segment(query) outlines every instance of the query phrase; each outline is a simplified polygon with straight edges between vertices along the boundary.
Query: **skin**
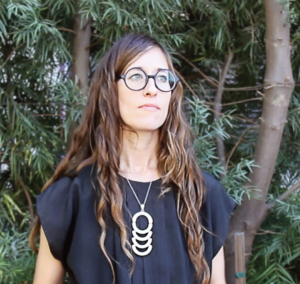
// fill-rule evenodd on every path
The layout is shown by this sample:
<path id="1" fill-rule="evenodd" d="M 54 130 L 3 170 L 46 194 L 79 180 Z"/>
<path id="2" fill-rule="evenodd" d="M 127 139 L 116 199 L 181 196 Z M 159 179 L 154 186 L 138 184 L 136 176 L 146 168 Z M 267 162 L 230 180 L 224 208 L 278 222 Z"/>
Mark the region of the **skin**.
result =
<path id="1" fill-rule="evenodd" d="M 40 242 L 39 251 L 36 264 L 34 279 L 33 284 L 62 284 L 64 279 L 65 273 L 62 263 L 58 260 L 54 258 L 50 250 L 49 245 L 47 240 L 43 229 L 41 227 L 40 234 Z"/>
<path id="2" fill-rule="evenodd" d="M 226 284 L 225 275 L 225 263 L 224 252 L 224 248 L 222 247 L 212 261 L 212 268 L 210 284 Z"/>
<path id="3" fill-rule="evenodd" d="M 149 79 L 147 86 L 143 90 L 137 91 L 132 91 L 126 87 L 124 80 L 119 80 L 117 84 L 118 89 L 120 113 L 123 120 L 126 125 L 125 129 L 133 129 L 136 133 L 127 130 L 123 131 L 122 150 L 120 158 L 120 174 L 128 178 L 133 180 L 145 182 L 158 179 L 159 175 L 157 171 L 156 147 L 158 143 L 159 129 L 164 122 L 167 116 L 171 96 L 171 92 L 162 92 L 156 88 L 153 79 Z M 145 52 L 125 69 L 124 73 L 128 70 L 134 67 L 140 67 L 149 75 L 153 75 L 160 69 L 169 69 L 167 62 L 164 55 L 159 48 L 151 48 Z M 146 107 L 140 107 L 146 104 L 153 104 L 157 105 L 159 109 Z"/>
<path id="4" fill-rule="evenodd" d="M 165 121 L 168 111 L 171 96 L 171 92 L 162 92 L 156 88 L 153 79 L 149 79 L 147 86 L 143 90 L 137 91 L 133 91 L 127 88 L 123 80 L 119 80 L 117 84 L 119 97 L 120 113 L 122 118 L 126 125 L 122 135 L 122 152 L 120 158 L 120 170 L 119 174 L 132 180 L 144 182 L 155 180 L 160 178 L 157 168 L 156 148 L 158 143 L 159 132 L 159 128 Z M 47 239 L 41 227 L 40 238 L 40 247 L 37 259 L 34 281 L 33 284 L 62 284 L 65 274 L 64 268 L 60 262 L 52 256 Z M 169 69 L 164 55 L 159 48 L 153 47 L 141 54 L 135 61 L 128 65 L 124 73 L 129 69 L 133 67 L 140 67 L 149 75 L 154 75 L 158 69 Z M 210 284 L 225 284 L 224 252 L 222 247 L 212 261 L 212 272 Z M 146 104 L 156 104 L 158 108 L 143 106 Z M 132 130 L 137 132 L 133 134 Z"/>

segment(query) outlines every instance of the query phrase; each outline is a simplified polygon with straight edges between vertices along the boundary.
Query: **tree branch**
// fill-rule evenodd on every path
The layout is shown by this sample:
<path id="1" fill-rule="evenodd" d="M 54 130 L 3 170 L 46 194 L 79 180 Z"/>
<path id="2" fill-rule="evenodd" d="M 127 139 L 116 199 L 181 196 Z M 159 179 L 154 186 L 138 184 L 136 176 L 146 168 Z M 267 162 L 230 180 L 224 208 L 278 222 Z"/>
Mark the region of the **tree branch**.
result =
<path id="1" fill-rule="evenodd" d="M 223 70 L 221 74 L 220 81 L 218 86 L 218 90 L 215 98 L 214 105 L 214 117 L 216 121 L 220 121 L 220 114 L 222 107 L 222 97 L 224 88 L 225 80 L 229 70 L 233 58 L 233 54 L 230 50 L 227 56 Z M 216 139 L 217 151 L 219 160 L 225 171 L 226 169 L 226 162 L 225 151 L 224 142 L 221 136 L 217 136 Z"/>
<path id="2" fill-rule="evenodd" d="M 7 58 L 4 63 L 0 66 L 0 70 L 4 67 L 11 57 L 16 50 L 21 47 L 26 43 L 24 41 L 24 43 L 12 50 L 12 51 Z"/>
<path id="3" fill-rule="evenodd" d="M 108 42 L 113 43 L 115 43 L 113 41 L 109 40 L 106 38 L 102 36 L 100 36 L 94 33 L 92 33 L 92 36 L 105 40 L 108 40 Z"/>
<path id="4" fill-rule="evenodd" d="M 237 104 L 246 102 L 251 101 L 259 100 L 262 101 L 262 98 L 258 97 L 260 98 L 255 98 L 243 100 L 235 102 L 230 103 L 226 103 L 224 104 L 223 102 L 222 106 L 225 106 Z"/>
<path id="5" fill-rule="evenodd" d="M 231 151 L 227 159 L 226 165 L 225 169 L 227 170 L 229 162 L 233 154 L 238 146 L 241 142 L 244 136 L 247 132 L 249 130 L 253 128 L 253 126 L 249 126 L 251 127 L 246 128 L 243 132 L 239 138 L 237 142 Z"/>
<path id="6" fill-rule="evenodd" d="M 257 86 L 241 87 L 232 88 L 224 87 L 224 91 L 232 91 L 230 92 L 237 91 L 256 91 L 264 88 L 264 85 L 257 85 Z"/>
<path id="7" fill-rule="evenodd" d="M 57 30 L 61 30 L 70 32 L 76 35 L 78 34 L 73 30 L 65 28 L 57 28 Z"/>
<path id="8" fill-rule="evenodd" d="M 185 57 L 181 54 L 179 53 L 175 53 L 190 65 L 200 74 L 201 78 L 202 78 L 207 81 L 208 84 L 215 89 L 218 89 L 219 85 L 217 81 L 213 78 L 205 74 L 195 65 L 191 62 Z M 263 89 L 265 85 L 256 85 L 258 86 L 241 87 L 233 88 L 223 87 L 223 91 L 247 91 Z"/>
<path id="9" fill-rule="evenodd" d="M 32 201 L 29 193 L 22 179 L 19 176 L 18 180 L 25 194 L 27 201 L 30 214 L 31 220 L 31 225 L 33 225 L 34 219 L 34 215 Z"/>
<path id="10" fill-rule="evenodd" d="M 254 235 L 262 235 L 271 234 L 282 235 L 286 235 L 283 233 L 281 233 L 268 230 L 265 230 L 261 228 L 258 230 L 262 232 L 263 233 L 258 233 L 258 232 Z"/>
<path id="11" fill-rule="evenodd" d="M 292 186 L 277 198 L 277 200 L 282 201 L 289 197 L 290 195 L 298 189 L 300 189 L 300 180 Z M 269 204 L 268 205 L 268 209 L 270 210 L 274 208 L 276 204 L 276 201 L 273 202 Z"/>
<path id="12" fill-rule="evenodd" d="M 183 76 L 181 76 L 179 72 L 176 72 L 177 75 L 180 79 L 185 85 L 189 90 L 195 97 L 199 98 L 199 96 L 197 96 L 197 95 L 185 80 Z"/>
<path id="13" fill-rule="evenodd" d="M 244 116 L 246 115 L 240 114 L 236 115 L 235 114 L 235 119 L 241 120 L 242 122 L 246 122 L 245 121 L 254 125 L 258 127 L 258 129 L 260 125 L 258 124 L 260 123 L 254 122 L 257 120 L 253 119 L 251 119 Z"/>
<path id="14" fill-rule="evenodd" d="M 252 99 L 248 99 L 234 102 L 228 103 L 222 103 L 222 106 L 226 106 L 231 105 L 242 103 L 250 101 L 260 100 L 261 101 L 264 99 L 262 98 L 250 98 Z M 207 104 L 211 105 L 215 104 L 211 102 L 207 102 Z"/>
<path id="15" fill-rule="evenodd" d="M 180 53 L 176 53 L 177 55 L 183 59 L 197 71 L 201 76 L 203 78 L 207 81 L 209 85 L 215 88 L 218 88 L 218 82 L 213 78 L 206 75 L 197 67 L 181 54 Z"/>
<path id="16" fill-rule="evenodd" d="M 241 87 L 232 87 L 234 88 L 228 87 L 224 87 L 224 91 L 229 91 L 233 92 L 242 91 L 256 91 L 260 90 L 264 88 L 264 85 L 256 85 L 258 86 Z M 202 78 L 202 76 L 198 75 L 190 76 L 185 76 L 186 81 L 187 80 L 191 80 L 199 78 Z M 208 88 L 205 90 L 210 91 L 216 91 L 217 89 L 213 87 L 213 88 L 208 89 Z"/>

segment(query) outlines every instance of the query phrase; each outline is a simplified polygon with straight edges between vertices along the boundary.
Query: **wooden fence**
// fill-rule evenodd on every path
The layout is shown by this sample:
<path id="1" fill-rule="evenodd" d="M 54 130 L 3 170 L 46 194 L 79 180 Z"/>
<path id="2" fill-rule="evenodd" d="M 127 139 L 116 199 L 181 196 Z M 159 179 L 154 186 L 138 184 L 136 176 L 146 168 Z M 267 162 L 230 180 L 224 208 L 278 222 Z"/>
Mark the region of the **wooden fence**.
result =
<path id="1" fill-rule="evenodd" d="M 245 260 L 245 246 L 244 233 L 242 232 L 237 232 L 239 233 L 235 233 L 234 239 L 235 245 L 235 268 L 236 284 L 246 284 L 246 279 Z"/>

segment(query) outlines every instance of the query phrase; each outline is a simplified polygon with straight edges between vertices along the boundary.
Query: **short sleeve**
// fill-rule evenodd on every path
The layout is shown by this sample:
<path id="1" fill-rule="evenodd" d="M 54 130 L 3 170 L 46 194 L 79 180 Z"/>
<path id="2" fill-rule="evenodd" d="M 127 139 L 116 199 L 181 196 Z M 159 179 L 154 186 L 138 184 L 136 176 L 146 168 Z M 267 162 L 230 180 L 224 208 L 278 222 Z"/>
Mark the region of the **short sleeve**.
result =
<path id="1" fill-rule="evenodd" d="M 204 205 L 201 211 L 204 222 L 204 227 L 211 233 L 206 233 L 206 240 L 211 260 L 212 260 L 224 244 L 227 236 L 230 218 L 232 213 L 237 205 L 233 200 L 227 193 L 219 182 L 214 177 L 207 173 L 204 174 L 206 190 L 206 196 Z"/>
<path id="2" fill-rule="evenodd" d="M 76 205 L 76 188 L 69 177 L 63 177 L 52 184 L 36 197 L 36 202 L 37 212 L 50 247 L 50 251 L 55 258 L 59 260 L 65 265 L 68 248 L 68 243 L 67 243 L 74 213 L 74 209 Z"/>

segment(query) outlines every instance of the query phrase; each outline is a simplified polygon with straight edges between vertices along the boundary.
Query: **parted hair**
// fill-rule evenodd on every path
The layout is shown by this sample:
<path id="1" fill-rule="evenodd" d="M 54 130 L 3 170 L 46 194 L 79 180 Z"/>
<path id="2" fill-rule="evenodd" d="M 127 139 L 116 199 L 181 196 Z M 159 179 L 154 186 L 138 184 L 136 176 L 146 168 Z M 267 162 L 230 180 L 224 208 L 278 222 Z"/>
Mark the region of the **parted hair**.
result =
<path id="1" fill-rule="evenodd" d="M 110 212 L 113 220 L 119 229 L 122 249 L 126 255 L 132 262 L 132 269 L 128 272 L 132 275 L 134 267 L 134 260 L 128 236 L 128 232 L 122 211 L 123 197 L 118 177 L 122 144 L 122 132 L 124 123 L 121 118 L 119 110 L 117 83 L 119 77 L 129 64 L 149 48 L 158 47 L 165 55 L 169 68 L 174 71 L 173 65 L 170 56 L 164 47 L 151 37 L 141 34 L 129 34 L 116 41 L 103 57 L 96 69 L 92 80 L 90 90 L 82 120 L 76 130 L 72 139 L 71 147 L 57 167 L 52 177 L 43 187 L 42 192 L 50 185 L 67 174 L 70 165 L 75 156 L 82 153 L 77 160 L 76 174 L 84 167 L 91 164 L 97 164 L 96 179 L 98 183 L 97 187 L 99 198 L 96 212 L 101 231 L 99 244 L 110 265 L 115 280 L 115 274 L 113 266 L 113 260 L 108 254 L 104 245 L 107 232 L 106 212 Z M 188 251 L 189 257 L 195 268 L 196 274 L 195 281 L 202 279 L 202 284 L 207 284 L 210 278 L 208 265 L 204 257 L 204 250 L 203 229 L 200 217 L 200 209 L 204 201 L 205 187 L 200 169 L 197 163 L 193 147 L 193 139 L 190 126 L 187 122 L 182 108 L 183 88 L 179 81 L 177 86 L 172 92 L 167 116 L 165 121 L 159 130 L 159 143 L 157 150 L 158 170 L 162 180 L 162 194 L 172 190 L 176 192 L 176 204 L 178 217 L 183 228 Z M 34 239 L 40 229 L 40 221 L 37 217 L 37 221 L 30 234 L 30 244 L 33 250 L 38 252 Z"/>

